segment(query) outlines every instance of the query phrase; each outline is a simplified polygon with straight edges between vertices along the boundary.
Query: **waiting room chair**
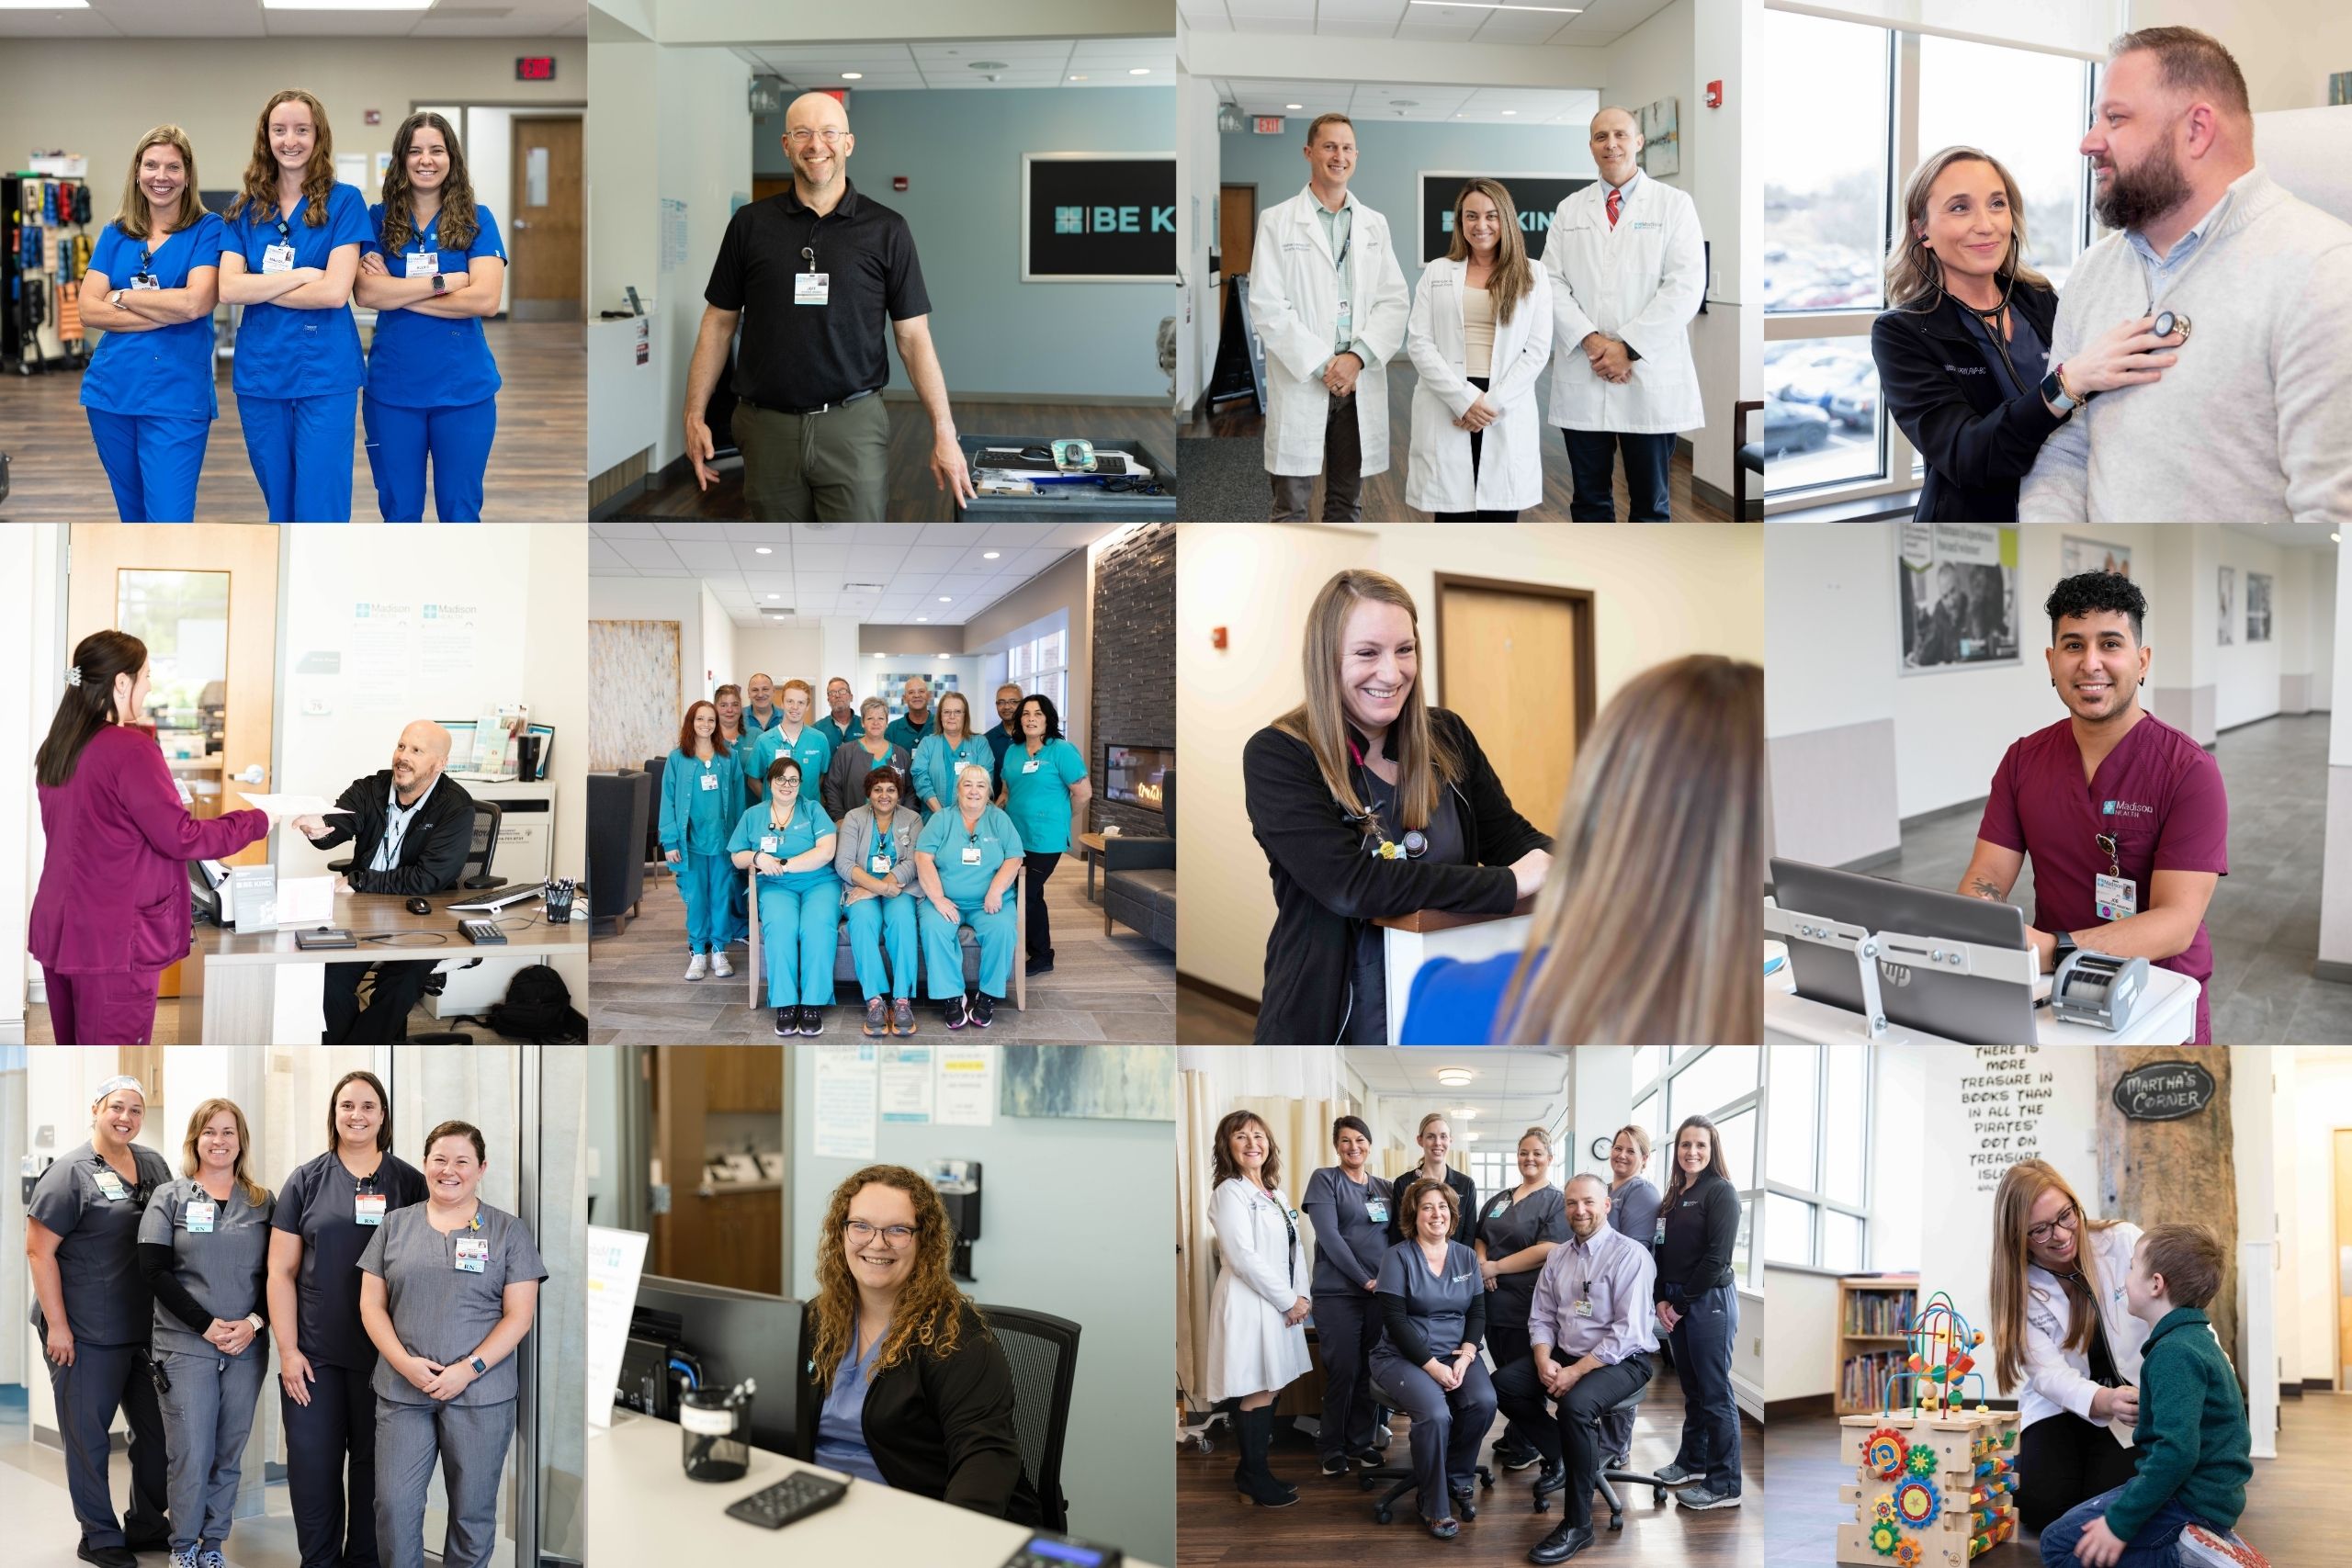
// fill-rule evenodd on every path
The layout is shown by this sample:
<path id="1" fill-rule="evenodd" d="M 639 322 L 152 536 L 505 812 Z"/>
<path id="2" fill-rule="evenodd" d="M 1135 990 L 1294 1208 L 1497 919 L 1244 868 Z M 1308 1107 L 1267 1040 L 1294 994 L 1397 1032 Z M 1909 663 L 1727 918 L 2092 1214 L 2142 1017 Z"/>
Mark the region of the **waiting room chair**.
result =
<path id="1" fill-rule="evenodd" d="M 756 873 L 748 869 L 743 873 L 749 930 L 745 976 L 748 986 L 747 1005 L 755 1011 L 761 1008 L 765 981 L 763 935 L 758 912 Z M 835 970 L 836 1005 L 861 1005 L 862 995 L 858 990 L 845 911 L 837 927 Z M 964 960 L 963 986 L 968 990 L 978 984 L 979 956 L 977 938 L 967 931 L 959 932 L 959 945 Z M 1025 1011 L 1025 966 L 1017 934 L 1011 980 L 1011 998 L 1016 1011 Z M 1013 901 L 1015 933 L 1023 931 L 1021 902 L 1025 891 L 1025 877 L 1016 878 L 1008 893 Z M 927 987 L 921 983 L 920 973 L 914 1002 L 921 1003 L 929 1000 Z M 922 897 L 917 884 L 905 897 Z"/>
<path id="2" fill-rule="evenodd" d="M 1609 1530 L 1622 1530 L 1623 1504 L 1612 1482 L 1650 1485 L 1655 1505 L 1663 1506 L 1667 1487 L 1655 1474 L 1605 1467 L 1596 1474 L 1595 1483 L 1610 1512 Z M 1550 1495 L 1566 1488 L 1565 1467 L 1558 1482 L 1547 1486 L 1539 1476 L 1533 1491 L 1532 1512 L 1546 1513 Z M 1635 1411 L 1649 1385 L 1645 1383 L 1632 1392 L 1603 1414 Z"/>
<path id="3" fill-rule="evenodd" d="M 1759 476 L 1765 473 L 1764 449 L 1760 442 L 1749 442 L 1747 437 L 1747 418 L 1751 413 L 1760 413 L 1764 406 L 1762 400 L 1741 400 L 1736 402 L 1732 434 L 1735 446 L 1733 521 L 1747 521 L 1747 477 L 1751 472 Z"/>
<path id="4" fill-rule="evenodd" d="M 1014 1426 L 1024 1468 L 1039 1494 L 1043 1528 L 1057 1533 L 1068 1533 L 1068 1501 L 1060 1488 L 1060 1476 L 1080 1325 L 1064 1318 L 1025 1309 L 984 1305 L 980 1310 L 1006 1354 L 1015 1386 Z"/>

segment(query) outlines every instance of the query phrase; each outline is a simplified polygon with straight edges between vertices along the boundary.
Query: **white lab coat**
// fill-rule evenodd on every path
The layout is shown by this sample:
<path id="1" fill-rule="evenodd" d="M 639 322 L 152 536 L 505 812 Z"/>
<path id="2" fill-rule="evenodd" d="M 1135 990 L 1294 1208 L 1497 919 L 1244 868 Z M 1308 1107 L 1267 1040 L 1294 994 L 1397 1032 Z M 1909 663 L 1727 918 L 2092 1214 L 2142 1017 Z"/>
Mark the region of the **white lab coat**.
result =
<path id="1" fill-rule="evenodd" d="M 1415 294 L 1406 342 L 1418 378 L 1411 416 L 1407 505 L 1427 512 L 1520 511 L 1539 504 L 1544 488 L 1536 387 L 1554 348 L 1550 280 L 1540 268 L 1532 269 L 1532 288 L 1517 305 L 1509 322 L 1496 322 L 1487 400 L 1502 413 L 1484 433 L 1474 491 L 1469 433 L 1453 423 L 1481 394 L 1466 378 L 1466 332 L 1464 318 L 1465 263 L 1441 258 L 1426 265 Z"/>
<path id="2" fill-rule="evenodd" d="M 1705 295 L 1705 254 L 1694 204 L 1687 194 L 1638 173 L 1628 184 L 1613 231 L 1604 209 L 1609 186 L 1600 180 L 1569 195 L 1555 210 L 1541 265 L 1552 279 L 1555 337 L 1549 404 L 1550 421 L 1563 429 L 1632 434 L 1677 433 L 1703 427 L 1703 411 L 1688 329 Z M 1623 341 L 1639 353 L 1630 382 L 1606 383 L 1590 368 L 1582 340 L 1596 330 Z"/>
<path id="3" fill-rule="evenodd" d="M 1287 1201 L 1237 1177 L 1219 1183 L 1211 1197 L 1210 1218 L 1223 1264 L 1214 1287 L 1207 1326 L 1204 1395 L 1210 1403 L 1285 1386 L 1310 1370 L 1304 1325 L 1284 1325 L 1283 1316 L 1301 1296 L 1311 1296 L 1311 1227 L 1303 1213 L 1295 1217 L 1299 1244 L 1293 1253 L 1283 1211 Z"/>
<path id="4" fill-rule="evenodd" d="M 1250 321 L 1264 344 L 1267 406 L 1264 462 L 1269 474 L 1308 477 L 1322 472 L 1329 396 L 1320 378 L 1334 351 L 1340 295 L 1331 244 L 1315 213 L 1319 205 L 1310 187 L 1261 213 L 1255 235 L 1250 283 Z M 1363 476 L 1385 472 L 1389 463 L 1385 363 L 1403 347 L 1410 299 L 1391 241 L 1387 220 L 1349 193 L 1345 205 L 1352 212 L 1348 258 L 1349 297 L 1352 305 L 1351 334 L 1367 353 L 1355 386 Z"/>
<path id="5" fill-rule="evenodd" d="M 2064 1349 L 2072 1312 L 2064 1283 L 2038 1265 L 2029 1265 L 2026 1274 L 2026 1325 L 2023 1387 L 2017 1391 L 2021 1429 L 2064 1410 L 2089 1421 L 2092 1400 L 2100 1386 L 2090 1378 L 2088 1348 Z M 2152 1328 L 2129 1312 L 2124 1285 L 2142 1229 L 2124 1221 L 2102 1230 L 2084 1229 L 2078 1246 L 2093 1258 L 2099 1295 L 2098 1304 L 2109 1351 L 2120 1377 L 2136 1388 L 2140 1378 L 2143 1347 Z"/>

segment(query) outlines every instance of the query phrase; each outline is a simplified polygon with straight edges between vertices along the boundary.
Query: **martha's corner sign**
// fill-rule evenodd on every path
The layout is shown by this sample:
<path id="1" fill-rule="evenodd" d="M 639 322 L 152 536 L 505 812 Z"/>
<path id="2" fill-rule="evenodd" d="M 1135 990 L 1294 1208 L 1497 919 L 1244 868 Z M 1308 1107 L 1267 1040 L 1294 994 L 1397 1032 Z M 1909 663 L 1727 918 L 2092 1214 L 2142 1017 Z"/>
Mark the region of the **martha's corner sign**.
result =
<path id="1" fill-rule="evenodd" d="M 2216 1081 L 2205 1067 L 2184 1060 L 2145 1064 L 2124 1074 L 2117 1082 L 2111 1095 L 2112 1103 L 2127 1119 L 2154 1121 L 2181 1119 L 2199 1113 L 2211 1104 L 2216 1092 Z"/>

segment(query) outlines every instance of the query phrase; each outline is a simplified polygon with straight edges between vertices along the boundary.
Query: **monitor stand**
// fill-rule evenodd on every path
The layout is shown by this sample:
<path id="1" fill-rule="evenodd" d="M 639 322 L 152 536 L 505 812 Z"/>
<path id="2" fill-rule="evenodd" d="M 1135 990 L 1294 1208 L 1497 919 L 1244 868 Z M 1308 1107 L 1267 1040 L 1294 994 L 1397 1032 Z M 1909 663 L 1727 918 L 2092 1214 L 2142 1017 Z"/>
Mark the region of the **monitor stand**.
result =
<path id="1" fill-rule="evenodd" d="M 1767 934 L 1849 953 L 1857 964 L 1864 1036 L 1873 1042 L 1883 1037 L 1891 1031 L 1882 997 L 1880 963 L 1924 968 L 1944 976 L 2019 983 L 2027 989 L 2029 1005 L 2038 976 L 2038 955 L 2030 948 L 2022 950 L 1895 932 L 1874 932 L 1860 925 L 1812 916 L 1768 902 L 1764 913 Z"/>

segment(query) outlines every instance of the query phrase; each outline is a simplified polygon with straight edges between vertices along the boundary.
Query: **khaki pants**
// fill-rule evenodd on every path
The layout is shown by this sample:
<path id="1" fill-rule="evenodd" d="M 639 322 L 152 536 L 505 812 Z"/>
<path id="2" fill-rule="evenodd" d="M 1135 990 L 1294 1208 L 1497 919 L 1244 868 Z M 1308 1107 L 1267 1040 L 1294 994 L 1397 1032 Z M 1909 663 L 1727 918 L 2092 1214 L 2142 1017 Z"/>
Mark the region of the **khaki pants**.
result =
<path id="1" fill-rule="evenodd" d="M 1352 522 L 1361 520 L 1362 460 L 1360 426 L 1355 393 L 1329 397 L 1326 425 L 1324 470 L 1325 491 L 1322 522 Z M 1290 476 L 1270 475 L 1272 494 L 1270 522 L 1307 522 L 1316 475 Z"/>
<path id="2" fill-rule="evenodd" d="M 755 521 L 885 521 L 889 419 L 881 394 L 814 414 L 795 415 L 738 403 L 731 428 L 744 462 L 746 494 Z"/>

